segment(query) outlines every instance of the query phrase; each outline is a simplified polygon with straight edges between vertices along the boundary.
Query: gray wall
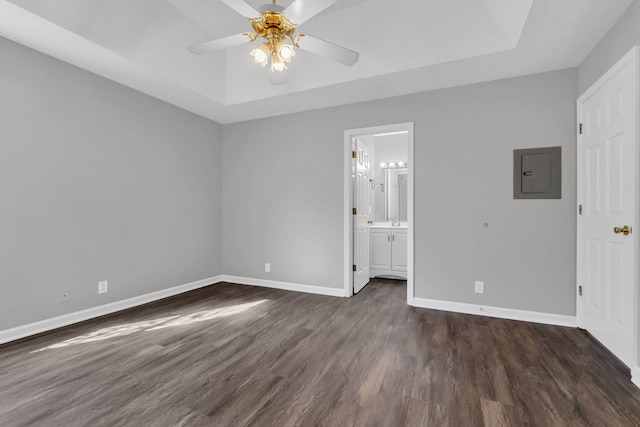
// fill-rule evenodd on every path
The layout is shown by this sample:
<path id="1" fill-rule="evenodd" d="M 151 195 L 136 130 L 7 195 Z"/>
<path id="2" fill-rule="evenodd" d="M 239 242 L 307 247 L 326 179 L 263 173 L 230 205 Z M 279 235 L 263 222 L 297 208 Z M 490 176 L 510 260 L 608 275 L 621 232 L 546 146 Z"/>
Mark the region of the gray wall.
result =
<path id="1" fill-rule="evenodd" d="M 582 63 L 579 68 L 579 93 L 581 94 L 585 91 L 599 78 L 631 49 L 634 45 L 640 45 L 640 2 L 636 0 L 630 6 L 621 18 L 593 50 Z"/>
<path id="2" fill-rule="evenodd" d="M 416 297 L 430 298 L 571 315 L 575 314 L 575 172 L 574 131 L 577 70 L 566 70 L 230 125 L 224 127 L 1 38 L 3 66 L 0 70 L 0 115 L 2 122 L 0 169 L 0 246 L 2 298 L 0 302 L 0 330 L 218 275 L 225 274 L 337 288 L 343 288 L 343 137 L 345 129 L 415 121 Z M 563 149 L 563 200 L 512 200 L 512 149 L 517 148 L 561 145 Z M 110 293 L 97 296 L 97 281 L 109 279 Z M 486 294 L 473 294 L 473 280 L 485 280 Z M 64 289 L 71 290 L 71 302 L 58 302 Z M 272 273 L 264 273 L 264 262 L 271 263 Z"/>
<path id="3" fill-rule="evenodd" d="M 72 66 L 0 38 L 0 115 L 2 125 L 0 133 L 0 284 L 0 330 L 210 277 L 221 273 L 221 126 Z M 109 279 L 109 294 L 97 295 L 97 281 Z M 71 289 L 71 302 L 58 303 L 63 289 Z"/>
<path id="4" fill-rule="evenodd" d="M 568 315 L 575 315 L 575 100 L 577 96 L 577 71 L 573 69 L 456 88 L 224 126 L 223 241 L 223 271 L 227 274 L 338 288 L 343 287 L 343 134 L 346 129 L 413 121 L 415 125 L 416 296 Z M 563 146 L 562 200 L 512 200 L 512 150 L 516 148 Z M 485 295 L 474 294 L 473 280 L 485 280 Z M 264 262 L 271 262 L 271 273 L 264 273 Z"/>

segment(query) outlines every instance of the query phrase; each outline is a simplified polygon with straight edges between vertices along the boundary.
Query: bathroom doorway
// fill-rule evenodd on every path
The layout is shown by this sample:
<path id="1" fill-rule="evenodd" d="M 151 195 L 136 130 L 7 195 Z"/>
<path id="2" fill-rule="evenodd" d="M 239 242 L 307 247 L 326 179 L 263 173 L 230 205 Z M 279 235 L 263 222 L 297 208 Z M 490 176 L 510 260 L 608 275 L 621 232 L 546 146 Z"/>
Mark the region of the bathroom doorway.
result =
<path id="1" fill-rule="evenodd" d="M 397 124 L 347 130 L 344 135 L 345 160 L 344 177 L 344 203 L 345 207 L 344 228 L 345 263 L 344 268 L 345 295 L 349 297 L 360 291 L 373 277 L 383 277 L 407 281 L 407 303 L 413 306 L 414 284 L 413 236 L 414 231 L 413 204 L 414 199 L 413 170 L 413 156 L 414 140 L 413 123 Z"/>

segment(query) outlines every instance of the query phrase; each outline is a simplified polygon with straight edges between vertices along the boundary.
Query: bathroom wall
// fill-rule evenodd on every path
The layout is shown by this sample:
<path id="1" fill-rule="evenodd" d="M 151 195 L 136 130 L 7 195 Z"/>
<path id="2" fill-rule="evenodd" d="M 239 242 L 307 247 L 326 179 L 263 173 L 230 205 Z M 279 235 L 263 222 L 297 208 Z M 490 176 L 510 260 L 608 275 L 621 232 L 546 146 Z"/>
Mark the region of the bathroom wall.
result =
<path id="1" fill-rule="evenodd" d="M 388 135 L 375 137 L 376 156 L 377 160 L 375 164 L 375 176 L 376 184 L 375 197 L 376 201 L 375 208 L 375 222 L 381 222 L 386 221 L 385 214 L 385 207 L 386 187 L 380 185 L 385 183 L 385 174 L 380 165 L 383 161 L 385 163 L 401 161 L 407 162 L 408 158 L 408 136 L 405 134 L 400 134 L 396 135 Z"/>

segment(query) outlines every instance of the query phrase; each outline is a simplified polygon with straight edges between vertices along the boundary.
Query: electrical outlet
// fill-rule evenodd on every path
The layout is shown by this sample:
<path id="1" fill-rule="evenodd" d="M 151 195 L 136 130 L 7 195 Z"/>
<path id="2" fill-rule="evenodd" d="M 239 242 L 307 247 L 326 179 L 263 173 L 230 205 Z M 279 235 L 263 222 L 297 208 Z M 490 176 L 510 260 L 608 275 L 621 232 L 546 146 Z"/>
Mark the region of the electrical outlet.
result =
<path id="1" fill-rule="evenodd" d="M 271 268 L 270 265 L 270 263 L 265 263 L 265 272 L 269 273 Z"/>
<path id="2" fill-rule="evenodd" d="M 70 298 L 70 290 L 68 289 L 64 289 L 66 290 L 63 290 L 61 295 L 60 298 L 60 302 L 62 303 L 69 302 Z"/>
<path id="3" fill-rule="evenodd" d="M 478 293 L 483 294 L 484 292 L 484 281 L 475 281 L 475 293 Z"/>
<path id="4" fill-rule="evenodd" d="M 106 280 L 102 281 L 99 281 L 98 284 L 98 294 L 103 294 L 108 292 L 108 281 Z"/>

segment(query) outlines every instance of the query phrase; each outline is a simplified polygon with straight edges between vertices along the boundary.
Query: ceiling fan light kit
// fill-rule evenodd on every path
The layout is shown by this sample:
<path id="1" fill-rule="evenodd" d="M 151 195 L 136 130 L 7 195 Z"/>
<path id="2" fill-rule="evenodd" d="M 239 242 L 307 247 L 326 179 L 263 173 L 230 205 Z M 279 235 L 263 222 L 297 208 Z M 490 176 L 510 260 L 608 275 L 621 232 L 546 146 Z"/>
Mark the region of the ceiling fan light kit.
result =
<path id="1" fill-rule="evenodd" d="M 326 41 L 299 33 L 295 32 L 296 27 L 337 2 L 339 0 L 296 0 L 286 9 L 276 4 L 275 0 L 270 4 L 262 6 L 260 13 L 243 0 L 220 0 L 224 3 L 246 17 L 252 24 L 254 32 L 246 32 L 241 35 L 230 36 L 190 46 L 189 50 L 193 53 L 200 54 L 211 52 L 241 44 L 245 35 L 252 42 L 261 37 L 265 42 L 250 52 L 255 62 L 265 67 L 271 58 L 270 67 L 272 72 L 281 72 L 287 69 L 287 65 L 296 54 L 294 46 L 331 59 L 348 66 L 355 64 L 359 57 L 358 53 Z M 300 47 L 300 40 L 304 37 L 308 41 Z M 289 13 L 297 24 L 288 18 L 284 13 Z"/>
<path id="2" fill-rule="evenodd" d="M 288 38 L 296 47 L 299 47 L 298 41 L 304 34 L 293 34 L 297 25 L 289 21 L 282 10 L 265 10 L 258 18 L 248 18 L 252 23 L 255 33 L 242 33 L 252 41 L 258 38 L 263 38 L 267 41 L 257 48 L 250 52 L 255 62 L 265 67 L 271 54 L 271 72 L 287 70 L 286 63 L 291 63 L 291 58 L 295 56 L 295 51 L 292 45 L 285 42 Z M 275 5 L 275 0 L 269 9 L 281 9 L 281 7 Z"/>

